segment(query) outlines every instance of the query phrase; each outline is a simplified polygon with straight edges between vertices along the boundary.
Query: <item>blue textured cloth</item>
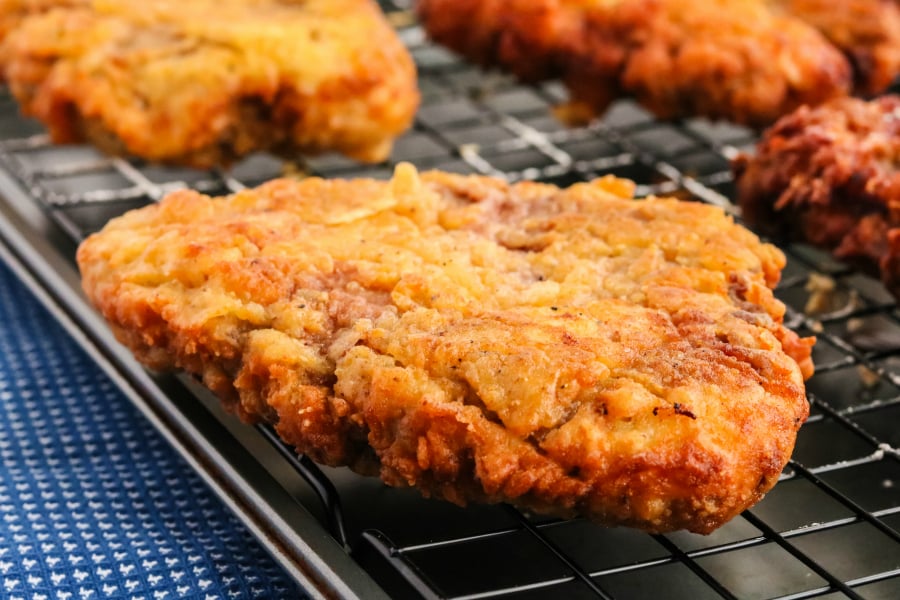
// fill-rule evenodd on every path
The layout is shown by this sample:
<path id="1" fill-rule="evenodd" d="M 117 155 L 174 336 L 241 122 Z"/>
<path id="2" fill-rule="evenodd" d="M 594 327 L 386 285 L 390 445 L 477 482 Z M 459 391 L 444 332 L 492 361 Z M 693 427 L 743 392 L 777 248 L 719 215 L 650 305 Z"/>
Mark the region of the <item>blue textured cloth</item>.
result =
<path id="1" fill-rule="evenodd" d="M 15 599 L 143 598 L 149 600 L 192 598 L 286 598 L 301 595 L 295 585 L 199 478 L 64 331 L 5 266 L 0 264 L 0 537 L 0 597 Z"/>

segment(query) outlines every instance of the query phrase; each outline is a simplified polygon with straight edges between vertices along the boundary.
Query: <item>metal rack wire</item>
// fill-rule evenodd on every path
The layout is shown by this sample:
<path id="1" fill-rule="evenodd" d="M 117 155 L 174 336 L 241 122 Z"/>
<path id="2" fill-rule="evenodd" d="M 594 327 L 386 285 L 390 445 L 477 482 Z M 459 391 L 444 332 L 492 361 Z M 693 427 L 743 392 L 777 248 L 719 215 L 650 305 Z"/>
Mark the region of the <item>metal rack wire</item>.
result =
<path id="1" fill-rule="evenodd" d="M 395 597 L 454 598 L 656 598 L 663 589 L 667 598 L 900 598 L 900 313 L 892 296 L 873 280 L 808 247 L 789 246 L 787 267 L 777 294 L 787 305 L 790 326 L 819 338 L 814 354 L 818 373 L 807 383 L 813 414 L 800 433 L 794 457 L 774 490 L 758 505 L 708 537 L 683 533 L 651 536 L 624 529 L 604 529 L 585 521 L 546 520 L 502 506 L 461 509 L 367 482 L 348 481 L 346 474 L 321 469 L 282 446 L 270 429 L 260 431 L 304 479 L 310 481 L 326 509 L 325 527 Z M 523 88 L 507 76 L 484 73 L 427 42 L 401 1 L 388 2 L 389 14 L 419 65 L 423 104 L 413 129 L 399 140 L 388 163 L 366 167 L 337 156 L 313 158 L 289 171 L 333 177 L 387 177 L 395 163 L 409 159 L 419 167 L 496 175 L 512 180 L 535 179 L 563 185 L 610 173 L 636 180 L 639 194 L 672 194 L 715 204 L 733 212 L 729 159 L 754 143 L 754 133 L 742 127 L 696 119 L 675 123 L 660 122 L 632 102 L 618 102 L 603 119 L 584 129 L 564 129 L 551 116 L 551 106 L 564 95 L 558 84 Z M 13 100 L 0 96 L 0 165 L 28 189 L 36 204 L 77 243 L 115 215 L 160 199 L 171 190 L 188 187 L 212 194 L 228 193 L 286 173 L 281 161 L 255 155 L 228 171 L 204 172 L 167 168 L 102 156 L 87 146 L 53 146 L 39 125 L 19 117 Z"/>

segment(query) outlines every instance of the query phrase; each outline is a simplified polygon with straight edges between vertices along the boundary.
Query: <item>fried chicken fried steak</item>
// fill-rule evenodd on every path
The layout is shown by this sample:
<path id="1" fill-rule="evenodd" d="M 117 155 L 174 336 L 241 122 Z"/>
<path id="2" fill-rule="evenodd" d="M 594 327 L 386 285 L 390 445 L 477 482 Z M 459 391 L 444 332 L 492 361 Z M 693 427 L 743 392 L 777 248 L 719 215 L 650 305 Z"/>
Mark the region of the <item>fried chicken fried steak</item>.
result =
<path id="1" fill-rule="evenodd" d="M 733 164 L 739 203 L 747 220 L 761 229 L 832 250 L 835 256 L 877 272 L 895 296 L 900 297 L 900 139 L 900 96 L 885 96 L 874 100 L 840 99 L 815 108 L 804 107 L 780 120 L 762 136 L 752 156 L 744 153 Z"/>
<path id="2" fill-rule="evenodd" d="M 19 25 L 21 21 L 29 16 L 39 14 L 53 9 L 69 7 L 88 7 L 92 0 L 0 0 L 0 42 Z"/>
<path id="3" fill-rule="evenodd" d="M 772 296 L 785 257 L 714 207 L 664 198 L 633 201 L 631 181 L 608 178 L 567 188 L 431 172 L 421 175 L 401 164 L 392 180 L 279 180 L 228 197 L 211 198 L 192 191 L 177 191 L 160 203 L 119 216 L 81 245 L 78 256 L 85 291 L 125 345 L 152 369 L 184 369 L 196 375 L 244 420 L 271 422 L 282 438 L 317 461 L 379 476 L 391 486 L 416 486 L 423 494 L 457 502 L 507 502 L 536 511 L 660 531 L 683 528 L 707 533 L 760 499 L 776 481 L 793 448 L 797 431 L 808 415 L 803 378 L 811 374 L 810 339 L 800 339 L 782 325 L 784 306 Z"/>
<path id="4" fill-rule="evenodd" d="M 855 83 L 854 88 L 858 93 L 869 96 L 883 92 L 900 74 L 900 4 L 895 0 L 844 0 L 837 2 L 830 0 L 772 0 L 773 5 L 817 28 L 848 57 L 853 68 Z"/>
<path id="5" fill-rule="evenodd" d="M 614 98 L 631 96 L 662 118 L 697 116 L 726 119 L 751 126 L 766 126 L 788 111 L 804 104 L 815 104 L 849 92 L 852 73 L 846 59 L 821 33 L 800 20 L 773 9 L 766 0 L 417 0 L 420 19 L 431 38 L 481 65 L 503 67 L 527 81 L 561 78 L 570 90 L 571 101 L 563 111 L 565 118 L 577 121 L 602 113 Z"/>
<path id="6" fill-rule="evenodd" d="M 334 150 L 367 162 L 385 159 L 393 139 L 410 125 L 419 100 L 412 59 L 372 0 L 194 0 L 187 2 L 124 0 L 5 0 L 5 19 L 0 19 L 0 32 L 9 31 L 0 45 L 0 69 L 24 113 L 45 122 L 56 142 L 91 141 L 109 153 L 134 155 L 151 161 L 206 167 L 229 163 L 253 151 L 264 150 L 287 156 Z"/>

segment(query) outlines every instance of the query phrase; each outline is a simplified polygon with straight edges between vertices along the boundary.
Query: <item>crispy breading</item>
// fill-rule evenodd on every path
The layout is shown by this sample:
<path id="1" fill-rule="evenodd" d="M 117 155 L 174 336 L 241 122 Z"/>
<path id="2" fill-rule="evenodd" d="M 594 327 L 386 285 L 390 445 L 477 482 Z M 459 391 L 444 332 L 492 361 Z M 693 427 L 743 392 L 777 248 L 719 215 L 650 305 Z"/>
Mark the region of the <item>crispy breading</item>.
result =
<path id="1" fill-rule="evenodd" d="M 852 78 L 846 59 L 816 30 L 797 19 L 783 16 L 759 0 L 418 0 L 418 13 L 430 37 L 482 65 L 504 67 L 528 82 L 560 77 L 570 90 L 572 101 L 563 112 L 570 120 L 582 120 L 603 112 L 611 101 L 621 96 L 632 96 L 661 118 L 701 115 L 756 126 L 772 124 L 782 114 L 805 103 L 813 104 L 847 93 Z"/>
<path id="2" fill-rule="evenodd" d="M 280 180 L 221 199 L 186 190 L 116 219 L 84 242 L 77 253 L 86 293 L 137 357 L 154 369 L 184 369 L 199 376 L 241 418 L 272 422 L 282 438 L 317 461 L 380 475 L 385 482 L 456 502 L 508 502 L 544 513 L 587 516 L 603 523 L 628 525 L 652 531 L 710 531 L 755 502 L 776 482 L 809 410 L 802 380 L 812 372 L 811 339 L 801 339 L 782 325 L 784 306 L 772 296 L 785 257 L 714 207 L 671 199 L 631 200 L 632 182 L 611 177 L 565 189 L 529 182 L 510 185 L 497 179 L 432 172 L 419 176 L 410 165 L 400 165 L 392 181 Z"/>
<path id="3" fill-rule="evenodd" d="M 753 155 L 743 154 L 734 161 L 738 201 L 748 221 L 777 235 L 784 235 L 833 250 L 836 256 L 878 272 L 889 289 L 900 298 L 900 101 L 900 97 L 891 95 L 868 101 L 857 99 L 840 99 L 812 109 L 804 107 L 778 121 L 760 140 Z"/>
<path id="4" fill-rule="evenodd" d="M 20 24 L 22 20 L 31 15 L 39 14 L 56 8 L 75 7 L 85 7 L 89 5 L 91 0 L 0 0 L 0 42 Z M 2 79 L 2 70 L 0 70 L 0 79 Z"/>
<path id="5" fill-rule="evenodd" d="M 17 2 L 25 14 L 0 46 L 0 66 L 23 112 L 44 122 L 57 142 L 91 141 L 109 153 L 133 155 L 153 161 L 204 167 L 225 164 L 254 151 L 263 150 L 287 156 L 335 150 L 364 161 L 380 161 L 388 155 L 392 140 L 410 125 L 418 103 L 414 65 L 407 51 L 372 0 L 194 0 L 185 3 L 166 0 L 95 0 L 84 6 L 63 6 L 43 11 L 52 1 Z"/>
<path id="6" fill-rule="evenodd" d="M 845 53 L 853 66 L 856 92 L 871 96 L 882 92 L 900 75 L 900 6 L 896 0 L 844 0 L 837 2 L 830 0 L 772 0 L 775 5 L 819 29 L 828 39 Z"/>

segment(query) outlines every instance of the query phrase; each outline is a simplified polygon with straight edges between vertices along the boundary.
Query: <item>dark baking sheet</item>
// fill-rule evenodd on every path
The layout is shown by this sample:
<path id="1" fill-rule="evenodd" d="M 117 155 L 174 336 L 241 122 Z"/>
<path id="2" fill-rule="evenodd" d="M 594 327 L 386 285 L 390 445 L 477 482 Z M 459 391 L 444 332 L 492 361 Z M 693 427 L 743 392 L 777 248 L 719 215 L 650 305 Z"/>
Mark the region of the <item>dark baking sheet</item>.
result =
<path id="1" fill-rule="evenodd" d="M 800 433 L 794 457 L 778 485 L 761 503 L 708 537 L 683 533 L 653 536 L 624 529 L 605 529 L 584 521 L 559 521 L 532 517 L 505 506 L 455 507 L 358 477 L 342 469 L 321 469 L 282 446 L 268 429 L 243 426 L 217 410 L 217 402 L 185 378 L 147 378 L 103 331 L 81 300 L 72 269 L 75 245 L 113 216 L 159 199 L 168 191 L 186 186 L 214 194 L 237 190 L 289 172 L 336 177 L 388 177 L 397 161 L 411 161 L 419 167 L 567 184 L 610 173 L 636 180 L 639 194 L 673 194 L 733 209 L 728 161 L 739 150 L 753 147 L 754 133 L 744 128 L 700 119 L 664 124 L 628 100 L 617 103 L 601 121 L 582 129 L 564 129 L 551 117 L 551 106 L 565 94 L 558 84 L 524 88 L 505 75 L 484 73 L 427 42 L 404 6 L 388 3 L 389 13 L 419 65 L 423 102 L 414 129 L 399 140 L 389 162 L 366 167 L 334 155 L 288 166 L 268 156 L 253 156 L 225 173 L 172 169 L 104 157 L 87 146 L 52 146 L 40 125 L 21 118 L 8 94 L 0 96 L 0 180 L 6 224 L 1 233 L 14 261 L 106 365 L 186 455 L 230 503 L 280 561 L 303 584 L 326 595 L 372 597 L 381 589 L 395 597 L 472 598 L 657 598 L 899 598 L 900 592 L 900 314 L 893 299 L 877 282 L 809 247 L 784 246 L 789 262 L 777 294 L 789 307 L 788 321 L 801 332 L 820 337 L 814 353 L 818 371 L 808 385 L 813 414 Z M 217 425 L 197 428 L 197 420 L 212 417 Z"/>

